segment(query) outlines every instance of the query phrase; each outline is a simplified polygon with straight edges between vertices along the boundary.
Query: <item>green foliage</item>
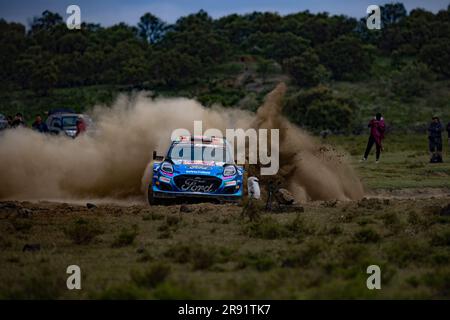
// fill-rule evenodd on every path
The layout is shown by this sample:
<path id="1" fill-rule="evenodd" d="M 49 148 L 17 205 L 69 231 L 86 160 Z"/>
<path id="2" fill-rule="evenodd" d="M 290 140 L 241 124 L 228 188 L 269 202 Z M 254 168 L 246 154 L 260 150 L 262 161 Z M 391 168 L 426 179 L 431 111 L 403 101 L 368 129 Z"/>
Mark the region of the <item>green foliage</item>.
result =
<path id="1" fill-rule="evenodd" d="M 196 243 L 186 244 L 178 243 L 170 248 L 165 252 L 165 256 L 169 258 L 178 263 L 191 263 L 193 270 L 206 270 L 211 268 L 215 263 L 220 262 L 226 260 L 228 253 L 223 251 L 219 248 L 214 246 L 205 245 L 200 243 L 194 242 Z"/>
<path id="2" fill-rule="evenodd" d="M 272 269 L 276 266 L 276 262 L 271 255 L 264 253 L 258 253 L 248 252 L 242 256 L 241 260 L 239 263 L 239 267 L 242 268 L 246 268 L 248 267 L 253 268 L 259 271 L 267 271 Z"/>
<path id="3" fill-rule="evenodd" d="M 346 132 L 350 131 L 355 120 L 355 115 L 357 111 L 356 105 L 351 99 L 334 96 L 332 92 L 328 87 L 322 86 L 303 91 L 288 98 L 284 110 L 290 119 L 296 124 L 307 127 L 315 132 L 327 129 L 336 132 Z"/>
<path id="4" fill-rule="evenodd" d="M 425 64 L 421 63 L 409 63 L 399 70 L 397 70 L 392 73 L 392 83 L 391 87 L 392 93 L 401 98 L 402 100 L 409 101 L 414 97 L 419 97 L 424 95 L 429 92 L 429 83 L 433 80 L 434 76 L 432 72 L 428 68 Z"/>
<path id="5" fill-rule="evenodd" d="M 138 234 L 137 225 L 135 225 L 131 228 L 123 228 L 120 233 L 116 236 L 112 244 L 112 247 L 123 247 L 131 245 L 134 241 Z"/>
<path id="6" fill-rule="evenodd" d="M 140 287 L 147 288 L 153 288 L 165 281 L 165 279 L 170 275 L 171 269 L 169 265 L 160 262 L 156 262 L 151 265 L 144 270 L 138 271 L 131 271 L 131 278 L 136 285 Z"/>
<path id="7" fill-rule="evenodd" d="M 142 38 L 150 43 L 155 43 L 161 39 L 164 33 L 166 28 L 166 24 L 153 14 L 149 13 L 145 13 L 140 19 L 140 21 L 138 24 L 139 34 Z"/>
<path id="8" fill-rule="evenodd" d="M 381 238 L 381 237 L 374 229 L 370 228 L 365 228 L 358 231 L 354 234 L 354 241 L 360 243 L 367 243 L 378 242 Z"/>
<path id="9" fill-rule="evenodd" d="M 321 62 L 329 69 L 332 70 L 333 78 L 337 80 L 349 80 L 349 81 L 361 79 L 370 74 L 372 61 L 370 52 L 358 38 L 346 35 L 338 38 L 331 42 L 324 44 L 317 52 L 319 53 Z"/>
<path id="10" fill-rule="evenodd" d="M 318 55 L 311 49 L 309 49 L 304 52 L 301 55 L 284 60 L 283 64 L 286 70 L 294 79 L 297 85 L 304 87 L 312 87 L 324 82 L 328 79 L 329 75 L 326 69 L 320 62 Z"/>
<path id="11" fill-rule="evenodd" d="M 66 236 L 70 238 L 74 244 L 81 245 L 85 245 L 89 244 L 99 235 L 103 233 L 103 231 L 97 222 L 92 220 L 88 220 L 81 218 L 74 221 L 69 225 L 65 228 L 64 233 L 65 231 Z"/>
<path id="12" fill-rule="evenodd" d="M 420 60 L 427 64 L 432 70 L 441 75 L 447 77 L 445 78 L 450 78 L 450 38 L 439 38 L 428 44 L 424 46 L 420 52 L 419 56 Z"/>

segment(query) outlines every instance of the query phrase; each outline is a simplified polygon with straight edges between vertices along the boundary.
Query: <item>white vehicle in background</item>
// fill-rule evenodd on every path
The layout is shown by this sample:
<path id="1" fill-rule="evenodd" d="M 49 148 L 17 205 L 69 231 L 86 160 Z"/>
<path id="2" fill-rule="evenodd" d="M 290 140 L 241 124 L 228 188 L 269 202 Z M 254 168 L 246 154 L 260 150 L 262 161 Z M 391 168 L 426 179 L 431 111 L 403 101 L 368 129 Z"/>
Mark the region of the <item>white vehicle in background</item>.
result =
<path id="1" fill-rule="evenodd" d="M 93 120 L 88 116 L 83 114 L 79 114 L 69 109 L 56 109 L 49 111 L 48 117 L 46 123 L 50 133 L 59 135 L 60 134 L 64 134 L 72 138 L 75 138 L 77 131 L 77 123 L 78 119 L 82 118 L 85 123 L 87 132 L 94 129 Z"/>

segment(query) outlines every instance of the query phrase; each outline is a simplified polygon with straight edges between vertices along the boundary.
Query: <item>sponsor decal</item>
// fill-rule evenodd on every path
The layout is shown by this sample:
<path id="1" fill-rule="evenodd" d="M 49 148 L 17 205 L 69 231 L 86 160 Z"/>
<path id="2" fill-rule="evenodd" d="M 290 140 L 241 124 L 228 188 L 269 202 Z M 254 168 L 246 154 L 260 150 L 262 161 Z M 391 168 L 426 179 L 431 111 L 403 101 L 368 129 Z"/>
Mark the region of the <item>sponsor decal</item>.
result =
<path id="1" fill-rule="evenodd" d="M 182 192 L 183 191 L 196 192 L 202 192 L 207 193 L 212 191 L 214 187 L 214 183 L 207 184 L 206 181 L 198 178 L 194 178 L 192 179 L 186 179 L 184 183 L 181 187 Z"/>

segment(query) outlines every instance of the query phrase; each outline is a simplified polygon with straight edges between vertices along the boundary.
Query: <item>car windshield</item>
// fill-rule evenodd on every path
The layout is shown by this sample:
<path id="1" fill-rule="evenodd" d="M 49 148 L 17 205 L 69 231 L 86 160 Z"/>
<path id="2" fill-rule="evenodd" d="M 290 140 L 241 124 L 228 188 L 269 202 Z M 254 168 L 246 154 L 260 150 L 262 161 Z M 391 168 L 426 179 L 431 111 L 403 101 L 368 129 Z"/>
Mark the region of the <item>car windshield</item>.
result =
<path id="1" fill-rule="evenodd" d="M 217 145 L 191 144 L 174 144 L 169 151 L 169 157 L 173 160 L 187 160 L 191 161 L 196 160 L 206 161 L 223 162 L 229 162 L 231 158 L 229 153 L 225 146 L 221 145 L 217 146 Z"/>
<path id="2" fill-rule="evenodd" d="M 76 126 L 76 122 L 78 118 L 77 116 L 67 116 L 62 118 L 63 123 L 62 124 L 63 127 L 72 127 Z"/>

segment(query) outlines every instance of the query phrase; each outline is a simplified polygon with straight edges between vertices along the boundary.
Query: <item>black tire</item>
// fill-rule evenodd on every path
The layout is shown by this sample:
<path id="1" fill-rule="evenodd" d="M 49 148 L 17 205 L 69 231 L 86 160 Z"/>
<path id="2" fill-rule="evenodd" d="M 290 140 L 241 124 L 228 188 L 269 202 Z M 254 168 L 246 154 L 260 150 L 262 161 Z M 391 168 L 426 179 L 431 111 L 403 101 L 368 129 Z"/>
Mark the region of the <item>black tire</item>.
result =
<path id="1" fill-rule="evenodd" d="M 147 189 L 147 197 L 148 203 L 150 206 L 155 205 L 159 205 L 161 203 L 160 200 L 160 199 L 154 197 L 153 194 L 152 187 L 150 184 L 149 187 Z"/>

